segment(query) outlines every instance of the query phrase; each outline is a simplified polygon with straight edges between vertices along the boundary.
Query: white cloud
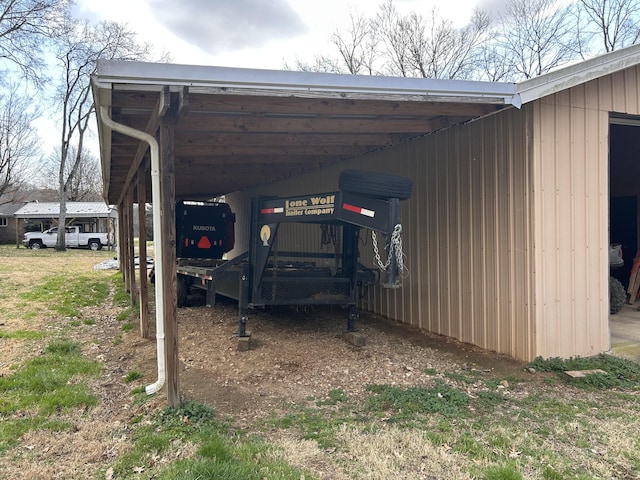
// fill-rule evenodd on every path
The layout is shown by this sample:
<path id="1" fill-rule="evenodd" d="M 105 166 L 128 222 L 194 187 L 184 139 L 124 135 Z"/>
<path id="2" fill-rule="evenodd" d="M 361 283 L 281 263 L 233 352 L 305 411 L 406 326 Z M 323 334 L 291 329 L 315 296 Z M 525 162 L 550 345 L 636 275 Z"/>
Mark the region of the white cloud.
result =
<path id="1" fill-rule="evenodd" d="M 274 40 L 289 39 L 305 33 L 307 29 L 296 11 L 285 0 L 273 0 L 269 1 L 259 0 L 196 0 L 182 1 L 177 9 L 174 0 L 148 0 L 157 21 L 178 37 L 190 44 L 196 46 L 205 53 L 212 55 L 217 53 L 240 50 L 246 48 L 259 48 Z"/>

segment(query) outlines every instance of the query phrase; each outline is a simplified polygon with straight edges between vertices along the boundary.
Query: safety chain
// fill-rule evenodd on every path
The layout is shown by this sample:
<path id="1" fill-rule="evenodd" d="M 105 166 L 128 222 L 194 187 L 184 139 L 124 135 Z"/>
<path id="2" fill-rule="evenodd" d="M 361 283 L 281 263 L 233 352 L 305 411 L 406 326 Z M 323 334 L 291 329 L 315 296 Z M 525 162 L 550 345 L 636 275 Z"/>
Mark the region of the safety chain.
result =
<path id="1" fill-rule="evenodd" d="M 382 263 L 377 242 L 377 238 L 376 233 L 372 230 L 371 232 L 372 236 L 372 240 L 375 258 L 378 268 L 382 271 L 386 271 L 391 262 L 392 253 L 394 251 L 399 274 L 404 272 L 404 262 L 402 246 L 402 236 L 401 238 L 402 229 L 401 224 L 397 224 L 393 230 L 389 244 L 389 254 L 385 263 Z"/>

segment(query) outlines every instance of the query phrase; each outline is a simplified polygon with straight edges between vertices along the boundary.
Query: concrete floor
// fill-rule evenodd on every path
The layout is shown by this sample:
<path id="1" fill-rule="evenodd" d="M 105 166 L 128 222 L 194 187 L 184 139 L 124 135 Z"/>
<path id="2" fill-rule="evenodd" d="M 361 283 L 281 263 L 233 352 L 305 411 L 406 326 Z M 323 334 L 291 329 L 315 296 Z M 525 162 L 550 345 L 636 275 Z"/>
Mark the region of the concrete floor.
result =
<path id="1" fill-rule="evenodd" d="M 611 349 L 610 354 L 632 360 L 640 363 L 640 311 L 638 310 L 640 302 L 637 302 L 633 305 L 625 305 L 621 311 L 614 315 L 610 315 Z"/>

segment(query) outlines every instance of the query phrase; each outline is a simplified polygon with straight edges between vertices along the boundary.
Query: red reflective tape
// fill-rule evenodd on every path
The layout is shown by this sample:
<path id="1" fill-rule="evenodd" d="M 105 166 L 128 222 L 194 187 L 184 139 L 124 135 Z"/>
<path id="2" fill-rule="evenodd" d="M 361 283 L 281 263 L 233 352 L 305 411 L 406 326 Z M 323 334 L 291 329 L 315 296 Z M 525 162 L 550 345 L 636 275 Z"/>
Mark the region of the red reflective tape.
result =
<path id="1" fill-rule="evenodd" d="M 261 214 L 276 214 L 285 212 L 283 207 L 276 207 L 274 208 L 269 208 L 261 209 Z"/>
<path id="2" fill-rule="evenodd" d="M 359 214 L 367 216 L 373 218 L 375 215 L 375 211 L 370 210 L 345 203 L 343 203 L 343 209 L 349 211 Z"/>

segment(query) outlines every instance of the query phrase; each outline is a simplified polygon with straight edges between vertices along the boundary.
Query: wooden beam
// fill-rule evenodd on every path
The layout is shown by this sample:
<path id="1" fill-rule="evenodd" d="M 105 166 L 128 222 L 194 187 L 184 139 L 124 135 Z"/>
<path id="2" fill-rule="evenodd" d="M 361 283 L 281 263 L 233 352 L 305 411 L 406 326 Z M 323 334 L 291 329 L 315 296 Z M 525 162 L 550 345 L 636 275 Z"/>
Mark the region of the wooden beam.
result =
<path id="1" fill-rule="evenodd" d="M 161 239 L 153 239 L 162 242 L 162 258 L 155 260 L 162 262 L 164 288 L 162 298 L 155 301 L 164 303 L 165 362 L 168 406 L 173 407 L 180 405 L 179 384 L 178 331 L 177 320 L 176 240 L 175 231 L 175 163 L 174 140 L 175 123 L 172 115 L 167 115 L 162 118 L 159 137 L 160 151 L 161 216 L 162 232 Z"/>
<path id="2" fill-rule="evenodd" d="M 178 95 L 178 105 L 176 114 L 176 118 L 179 119 L 184 116 L 190 111 L 189 98 L 190 97 L 189 93 L 189 89 L 187 86 L 183 86 L 180 91 Z"/>
<path id="3" fill-rule="evenodd" d="M 337 115 L 355 115 L 362 114 L 391 116 L 436 115 L 465 115 L 480 116 L 494 111 L 497 107 L 492 105 L 459 102 L 415 101 L 400 101 L 378 100 L 322 98 L 278 97 L 261 97 L 257 96 L 249 97 L 241 97 L 234 95 L 204 95 L 192 94 L 191 111 L 196 112 L 243 112 L 261 115 L 269 114 L 310 113 L 326 116 Z"/>
<path id="4" fill-rule="evenodd" d="M 245 117 L 238 118 L 221 116 L 215 117 L 189 115 L 180 122 L 179 129 L 193 132 L 244 133 L 322 133 L 326 134 L 333 133 L 387 133 L 428 133 L 440 126 L 440 122 L 434 127 L 430 118 L 414 119 L 381 120 L 373 118 L 329 119 L 323 118 L 299 118 L 293 117 L 281 118 Z"/>
<path id="5" fill-rule="evenodd" d="M 120 249 L 120 256 L 121 260 L 120 265 L 125 285 L 125 293 L 131 293 L 131 281 L 129 255 L 128 219 L 129 214 L 127 208 L 126 195 L 120 205 L 120 216 L 121 220 L 120 225 L 121 238 Z"/>
<path id="6" fill-rule="evenodd" d="M 487 114 L 501 107 L 501 105 L 490 105 L 467 101 L 455 101 L 424 97 L 412 100 L 391 100 L 346 98 L 304 98 L 300 96 L 242 95 L 225 93 L 215 94 L 189 92 L 190 112 L 228 112 L 254 114 L 259 115 L 289 113 L 312 113 L 320 115 L 344 115 L 363 114 L 404 116 L 411 115 L 467 115 L 478 116 Z M 134 108 L 151 110 L 156 102 L 153 93 L 122 91 L 114 90 L 112 97 L 112 106 L 130 109 Z"/>
<path id="7" fill-rule="evenodd" d="M 146 237 L 147 236 L 146 223 L 146 164 L 142 163 L 139 169 L 137 177 L 137 202 L 138 206 L 139 244 L 139 270 L 140 288 L 139 292 L 140 322 L 140 333 L 142 338 L 148 339 L 150 336 L 149 332 L 150 328 L 149 296 L 148 293 L 148 275 Z"/>
<path id="8" fill-rule="evenodd" d="M 284 144 L 280 145 L 275 144 L 260 147 L 259 155 L 284 156 L 305 156 L 309 155 L 320 156 L 326 155 L 333 156 L 343 155 L 348 156 L 353 156 L 362 155 L 373 149 L 379 148 L 383 145 L 352 146 L 304 145 L 297 145 L 293 146 Z M 256 155 L 256 146 L 232 146 L 210 145 L 197 145 L 195 146 L 184 146 L 176 149 L 176 156 L 194 157 L 198 156 L 211 157 L 217 157 L 221 156 L 226 157 Z"/>
<path id="9" fill-rule="evenodd" d="M 403 136 L 396 134 L 389 134 L 385 132 L 376 134 L 368 133 L 354 134 L 344 133 L 322 134 L 324 133 L 310 134 L 301 133 L 295 134 L 287 133 L 218 133 L 214 132 L 208 133 L 198 133 L 181 130 L 176 132 L 176 144 L 183 148 L 187 146 L 210 145 L 233 146 L 267 146 L 282 145 L 301 146 L 312 145 L 335 146 L 368 145 L 388 145 L 403 140 Z M 118 147 L 126 147 L 130 149 L 130 145 L 119 143 Z"/>
<path id="10" fill-rule="evenodd" d="M 170 98 L 169 87 L 165 86 L 160 94 L 155 107 L 146 124 L 145 132 L 154 136 L 159 127 L 161 118 L 164 116 L 170 105 Z M 131 185 L 147 151 L 149 147 L 145 142 L 139 141 L 137 150 L 133 157 L 124 183 L 124 187 L 121 191 L 120 195 L 119 204 L 125 194 L 125 190 Z"/>
<path id="11" fill-rule="evenodd" d="M 134 305 L 137 303 L 138 299 L 136 280 L 135 257 L 135 251 L 133 229 L 133 192 L 132 188 L 129 188 L 125 197 L 125 207 L 127 214 L 127 223 L 126 227 L 127 247 L 128 270 L 131 304 Z"/>
<path id="12" fill-rule="evenodd" d="M 125 284 L 125 291 L 128 291 L 126 284 L 127 280 L 126 267 L 126 260 L 124 257 L 126 254 L 125 243 L 124 229 L 125 231 L 125 224 L 123 204 L 118 202 L 117 207 L 118 214 L 117 245 L 117 257 L 119 261 L 119 266 L 122 277 Z"/>

